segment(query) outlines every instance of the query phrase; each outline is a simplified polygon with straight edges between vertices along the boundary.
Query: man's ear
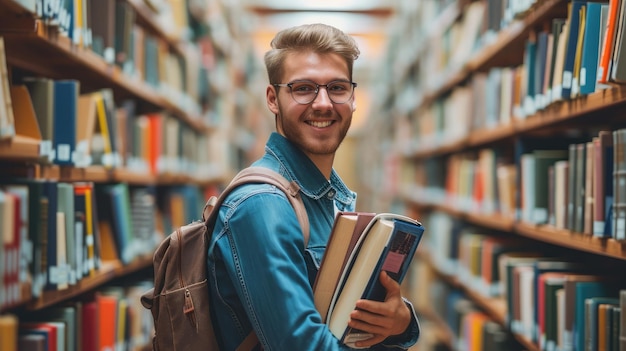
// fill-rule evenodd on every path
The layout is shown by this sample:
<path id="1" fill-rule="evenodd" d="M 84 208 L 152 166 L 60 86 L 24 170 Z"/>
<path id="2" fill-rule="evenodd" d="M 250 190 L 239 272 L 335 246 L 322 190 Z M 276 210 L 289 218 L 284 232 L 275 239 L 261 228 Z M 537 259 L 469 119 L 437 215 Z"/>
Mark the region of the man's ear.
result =
<path id="1" fill-rule="evenodd" d="M 356 111 L 356 100 L 357 99 L 353 98 L 351 103 L 352 111 L 352 112 Z"/>
<path id="2" fill-rule="evenodd" d="M 271 85 L 268 85 L 266 89 L 266 100 L 269 110 L 275 115 L 277 115 L 279 111 L 277 99 L 277 92 L 275 87 Z"/>

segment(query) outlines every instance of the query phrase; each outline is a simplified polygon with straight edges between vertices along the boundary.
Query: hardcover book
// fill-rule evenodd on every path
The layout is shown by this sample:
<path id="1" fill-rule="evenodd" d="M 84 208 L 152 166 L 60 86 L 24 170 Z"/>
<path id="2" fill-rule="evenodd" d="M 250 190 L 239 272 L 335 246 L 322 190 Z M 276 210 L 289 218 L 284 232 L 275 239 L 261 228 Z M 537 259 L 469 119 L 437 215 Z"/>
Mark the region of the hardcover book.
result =
<path id="1" fill-rule="evenodd" d="M 424 228 L 418 221 L 401 215 L 385 213 L 375 216 L 364 229 L 355 246 L 342 272 L 334 292 L 327 315 L 326 321 L 332 333 L 345 344 L 351 347 L 355 347 L 354 342 L 367 339 L 372 335 L 348 327 L 349 315 L 355 308 L 357 300 L 364 299 L 379 301 L 384 301 L 386 292 L 379 280 L 381 272 L 385 271 L 391 278 L 401 283 L 404 277 L 424 232 Z"/>

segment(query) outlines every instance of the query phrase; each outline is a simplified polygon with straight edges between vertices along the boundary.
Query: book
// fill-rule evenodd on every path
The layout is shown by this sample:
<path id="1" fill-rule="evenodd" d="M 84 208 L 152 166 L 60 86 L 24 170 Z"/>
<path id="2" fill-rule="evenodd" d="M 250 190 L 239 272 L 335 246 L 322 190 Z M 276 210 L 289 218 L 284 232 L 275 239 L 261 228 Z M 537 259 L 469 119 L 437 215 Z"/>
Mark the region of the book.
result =
<path id="1" fill-rule="evenodd" d="M 348 346 L 355 347 L 354 343 L 360 340 L 368 339 L 372 335 L 348 328 L 349 315 L 355 308 L 357 300 L 362 299 L 384 301 L 386 291 L 379 281 L 380 274 L 383 270 L 393 279 L 401 283 L 424 232 L 423 226 L 418 222 L 408 217 L 395 214 L 383 213 L 375 216 L 370 222 L 359 239 L 343 271 L 331 302 L 327 317 L 327 323 L 332 333 L 339 339 Z"/>
<path id="2" fill-rule="evenodd" d="M 599 334 L 598 330 L 600 323 L 598 319 L 599 315 L 599 304 L 618 304 L 618 298 L 608 297 L 591 297 L 584 300 L 584 345 L 583 350 L 597 350 L 599 338 Z"/>
<path id="3" fill-rule="evenodd" d="M 9 138 L 15 136 L 15 120 L 11 100 L 10 92 L 9 75 L 6 60 L 4 40 L 0 36 L 0 139 Z"/>
<path id="4" fill-rule="evenodd" d="M 75 80 L 63 80 L 54 82 L 54 105 L 53 138 L 53 144 L 55 156 L 54 161 L 55 164 L 73 166 L 75 162 L 76 139 L 77 108 L 79 89 L 79 82 Z"/>
<path id="5" fill-rule="evenodd" d="M 5 314 L 0 316 L 0 350 L 17 350 L 18 326 L 18 319 L 16 315 L 12 314 Z"/>
<path id="6" fill-rule="evenodd" d="M 336 215 L 332 230 L 328 240 L 327 247 L 321 262 L 320 267 L 313 286 L 315 306 L 320 313 L 322 320 L 325 320 L 335 288 L 340 277 L 342 271 L 360 235 L 374 216 L 374 213 L 368 213 L 346 212 L 340 211 Z"/>
<path id="7" fill-rule="evenodd" d="M 593 235 L 603 237 L 611 235 L 610 228 L 605 221 L 608 205 L 613 199 L 613 142 L 612 131 L 604 130 L 598 133 L 598 137 L 594 139 L 594 186 L 593 195 L 594 201 L 593 212 Z"/>
<path id="8" fill-rule="evenodd" d="M 17 349 L 19 350 L 42 351 L 47 351 L 46 337 L 42 335 L 34 334 L 22 334 L 18 336 L 18 344 Z"/>
<path id="9" fill-rule="evenodd" d="M 601 25 L 601 14 L 603 3 L 597 3 L 589 2 L 587 5 L 585 30 L 583 36 L 583 42 L 580 77 L 580 93 L 585 95 L 596 91 L 596 85 L 597 69 L 599 61 L 599 45 L 600 37 Z"/>
<path id="10" fill-rule="evenodd" d="M 626 13 L 626 7 L 623 1 L 622 1 L 619 6 L 616 25 L 616 31 L 613 45 L 612 60 L 609 65 L 609 74 L 610 80 L 618 83 L 622 83 L 626 81 L 626 29 L 624 21 L 625 11 Z"/>
<path id="11" fill-rule="evenodd" d="M 614 43 L 616 35 L 620 3 L 620 0 L 610 0 L 609 5 L 607 22 L 605 30 L 604 41 L 602 47 L 602 51 L 600 55 L 600 61 L 597 74 L 597 83 L 607 83 L 609 75 L 608 74 L 612 56 Z"/>
<path id="12" fill-rule="evenodd" d="M 581 24 L 581 10 L 585 5 L 585 1 L 579 0 L 573 0 L 569 5 L 568 23 L 569 25 L 566 32 L 567 38 L 567 45 L 565 51 L 562 75 L 562 82 L 561 99 L 570 99 L 574 83 L 575 63 L 577 55 L 579 40 L 578 41 Z"/>
<path id="13" fill-rule="evenodd" d="M 29 77 L 24 79 L 24 83 L 29 92 L 39 127 L 41 136 L 40 149 L 40 154 L 45 157 L 45 161 L 52 162 L 54 158 L 53 139 L 54 109 L 54 81 L 47 78 Z"/>

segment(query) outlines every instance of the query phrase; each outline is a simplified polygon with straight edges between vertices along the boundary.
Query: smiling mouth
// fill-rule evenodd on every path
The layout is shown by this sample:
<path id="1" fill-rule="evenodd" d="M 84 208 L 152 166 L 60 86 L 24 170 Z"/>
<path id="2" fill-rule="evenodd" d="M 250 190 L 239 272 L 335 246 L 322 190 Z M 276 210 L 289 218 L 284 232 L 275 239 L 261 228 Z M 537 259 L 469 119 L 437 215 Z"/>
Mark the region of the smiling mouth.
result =
<path id="1" fill-rule="evenodd" d="M 307 121 L 308 124 L 315 127 L 320 128 L 324 128 L 329 126 L 334 122 L 330 121 Z"/>

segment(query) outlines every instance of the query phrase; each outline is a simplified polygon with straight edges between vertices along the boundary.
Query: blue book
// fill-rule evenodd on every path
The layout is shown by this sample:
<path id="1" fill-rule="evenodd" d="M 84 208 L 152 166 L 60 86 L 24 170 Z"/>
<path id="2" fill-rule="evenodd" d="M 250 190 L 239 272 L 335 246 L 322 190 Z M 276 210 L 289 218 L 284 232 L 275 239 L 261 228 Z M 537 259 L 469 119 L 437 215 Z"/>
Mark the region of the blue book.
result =
<path id="1" fill-rule="evenodd" d="M 580 76 L 580 93 L 584 95 L 595 92 L 596 88 L 596 84 L 597 70 L 599 62 L 599 53 L 598 49 L 601 33 L 600 23 L 601 19 L 601 11 L 603 4 L 591 2 L 587 4 L 585 29 L 583 42 L 582 55 L 582 60 Z"/>
<path id="2" fill-rule="evenodd" d="M 570 99 L 573 85 L 574 72 L 574 68 L 580 23 L 580 11 L 582 7 L 586 5 L 586 1 L 578 0 L 573 0 L 570 5 L 571 6 L 568 21 L 568 27 L 567 40 L 566 51 L 564 61 L 562 81 L 562 86 L 561 97 L 564 99 Z"/>
<path id="3" fill-rule="evenodd" d="M 341 277 L 336 291 L 331 302 L 328 314 L 328 325 L 331 332 L 345 344 L 354 347 L 355 342 L 371 337 L 371 335 L 348 327 L 349 314 L 353 311 L 357 300 L 362 299 L 381 301 L 385 299 L 386 291 L 379 281 L 381 272 L 385 271 L 391 278 L 401 283 L 404 277 L 424 232 L 424 228 L 419 222 L 404 216 L 392 214 L 378 214 L 372 220 L 361 235 Z"/>
<path id="4" fill-rule="evenodd" d="M 77 105 L 79 90 L 79 83 L 75 80 L 63 80 L 54 82 L 54 96 L 53 149 L 55 154 L 54 163 L 61 165 L 74 165 L 74 155 L 76 148 L 76 137 Z"/>

